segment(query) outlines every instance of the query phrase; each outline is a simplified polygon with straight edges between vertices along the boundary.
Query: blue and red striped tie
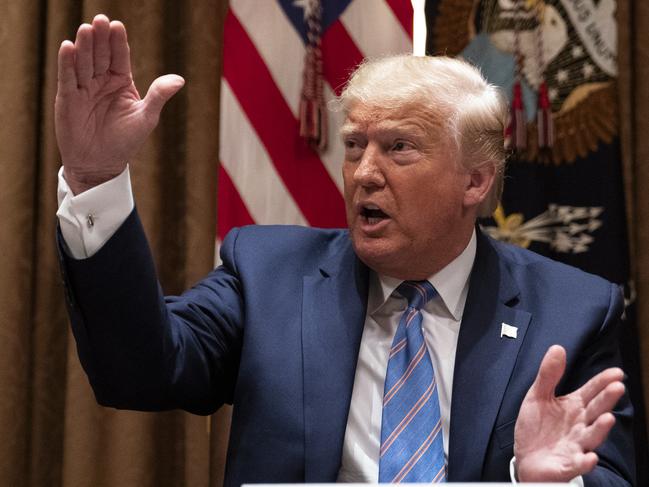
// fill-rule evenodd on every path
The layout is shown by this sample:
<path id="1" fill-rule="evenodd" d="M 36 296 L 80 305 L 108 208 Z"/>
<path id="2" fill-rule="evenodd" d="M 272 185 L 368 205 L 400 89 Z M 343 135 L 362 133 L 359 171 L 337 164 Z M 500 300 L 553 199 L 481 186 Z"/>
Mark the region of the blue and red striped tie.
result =
<path id="1" fill-rule="evenodd" d="M 397 289 L 398 293 L 407 299 L 408 305 L 397 328 L 390 352 L 384 389 L 379 470 L 379 482 L 389 483 L 412 482 L 438 483 L 447 481 L 439 401 L 433 366 L 423 337 L 421 308 L 438 293 L 428 281 L 404 281 Z"/>

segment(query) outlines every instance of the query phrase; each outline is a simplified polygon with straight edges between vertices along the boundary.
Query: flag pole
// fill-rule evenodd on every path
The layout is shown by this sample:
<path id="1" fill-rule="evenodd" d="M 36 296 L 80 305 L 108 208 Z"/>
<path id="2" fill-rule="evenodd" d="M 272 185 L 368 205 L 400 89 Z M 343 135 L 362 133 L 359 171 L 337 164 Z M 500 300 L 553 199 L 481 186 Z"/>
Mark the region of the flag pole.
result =
<path id="1" fill-rule="evenodd" d="M 425 13 L 425 0 L 410 0 L 413 8 L 413 56 L 426 56 L 426 41 L 427 33 Z"/>

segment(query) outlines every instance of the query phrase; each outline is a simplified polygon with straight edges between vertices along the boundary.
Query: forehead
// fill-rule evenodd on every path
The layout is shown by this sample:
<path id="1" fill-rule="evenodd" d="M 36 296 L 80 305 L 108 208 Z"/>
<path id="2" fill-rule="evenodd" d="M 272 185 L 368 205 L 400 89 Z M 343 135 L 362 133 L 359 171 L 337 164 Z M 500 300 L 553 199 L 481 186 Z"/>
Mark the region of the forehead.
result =
<path id="1" fill-rule="evenodd" d="M 443 122 L 444 118 L 434 110 L 428 109 L 420 104 L 410 104 L 395 108 L 366 105 L 356 103 L 348 112 L 341 130 L 343 136 L 351 132 L 366 132 L 370 130 L 382 132 L 409 132 L 415 135 L 425 136 L 439 133 L 444 126 Z"/>

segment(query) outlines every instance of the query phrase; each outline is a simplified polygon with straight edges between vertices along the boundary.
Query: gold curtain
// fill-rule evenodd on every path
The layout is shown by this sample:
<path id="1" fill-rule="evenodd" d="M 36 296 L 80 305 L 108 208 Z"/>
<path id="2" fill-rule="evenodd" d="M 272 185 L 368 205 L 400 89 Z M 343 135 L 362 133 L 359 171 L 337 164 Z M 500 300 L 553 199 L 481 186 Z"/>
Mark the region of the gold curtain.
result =
<path id="1" fill-rule="evenodd" d="M 624 170 L 632 263 L 632 270 L 636 286 L 637 320 L 640 340 L 639 345 L 643 376 L 645 405 L 649 407 L 649 301 L 649 215 L 649 194 L 646 185 L 649 181 L 649 93 L 649 27 L 649 2 L 630 0 L 618 0 L 619 66 L 621 121 L 621 137 L 623 152 Z"/>
<path id="2" fill-rule="evenodd" d="M 178 293 L 212 269 L 214 253 L 219 83 L 222 27 L 227 0 L 144 0 L 26 1 L 0 0 L 0 105 L 2 109 L 0 132 L 1 191 L 0 205 L 0 486 L 198 486 L 221 485 L 225 431 L 220 426 L 227 411 L 210 419 L 177 412 L 153 414 L 111 410 L 97 406 L 77 358 L 74 342 L 70 337 L 54 246 L 57 172 L 60 165 L 53 129 L 53 104 L 56 87 L 56 55 L 62 39 L 73 39 L 78 25 L 100 12 L 127 24 L 136 83 L 142 93 L 157 75 L 172 72 L 186 77 L 187 85 L 165 108 L 161 123 L 131 166 L 136 202 L 151 242 L 165 292 Z"/>

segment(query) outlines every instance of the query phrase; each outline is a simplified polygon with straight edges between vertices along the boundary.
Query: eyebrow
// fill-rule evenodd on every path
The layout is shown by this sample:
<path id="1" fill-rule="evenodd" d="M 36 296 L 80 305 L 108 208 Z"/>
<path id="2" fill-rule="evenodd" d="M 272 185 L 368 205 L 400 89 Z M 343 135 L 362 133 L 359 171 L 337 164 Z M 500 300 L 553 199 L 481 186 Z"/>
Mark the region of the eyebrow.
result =
<path id="1" fill-rule="evenodd" d="M 339 133 L 341 137 L 352 135 L 360 131 L 357 124 L 346 122 L 341 126 L 340 130 L 339 128 Z"/>
<path id="2" fill-rule="evenodd" d="M 384 133 L 396 132 L 404 134 L 409 134 L 418 137 L 425 137 L 427 136 L 425 128 L 420 124 L 409 121 L 389 120 L 389 119 L 381 122 L 379 126 L 375 128 L 375 131 L 381 134 Z M 362 131 L 360 124 L 348 121 L 342 125 L 339 131 L 341 137 L 344 137 L 363 132 Z"/>

